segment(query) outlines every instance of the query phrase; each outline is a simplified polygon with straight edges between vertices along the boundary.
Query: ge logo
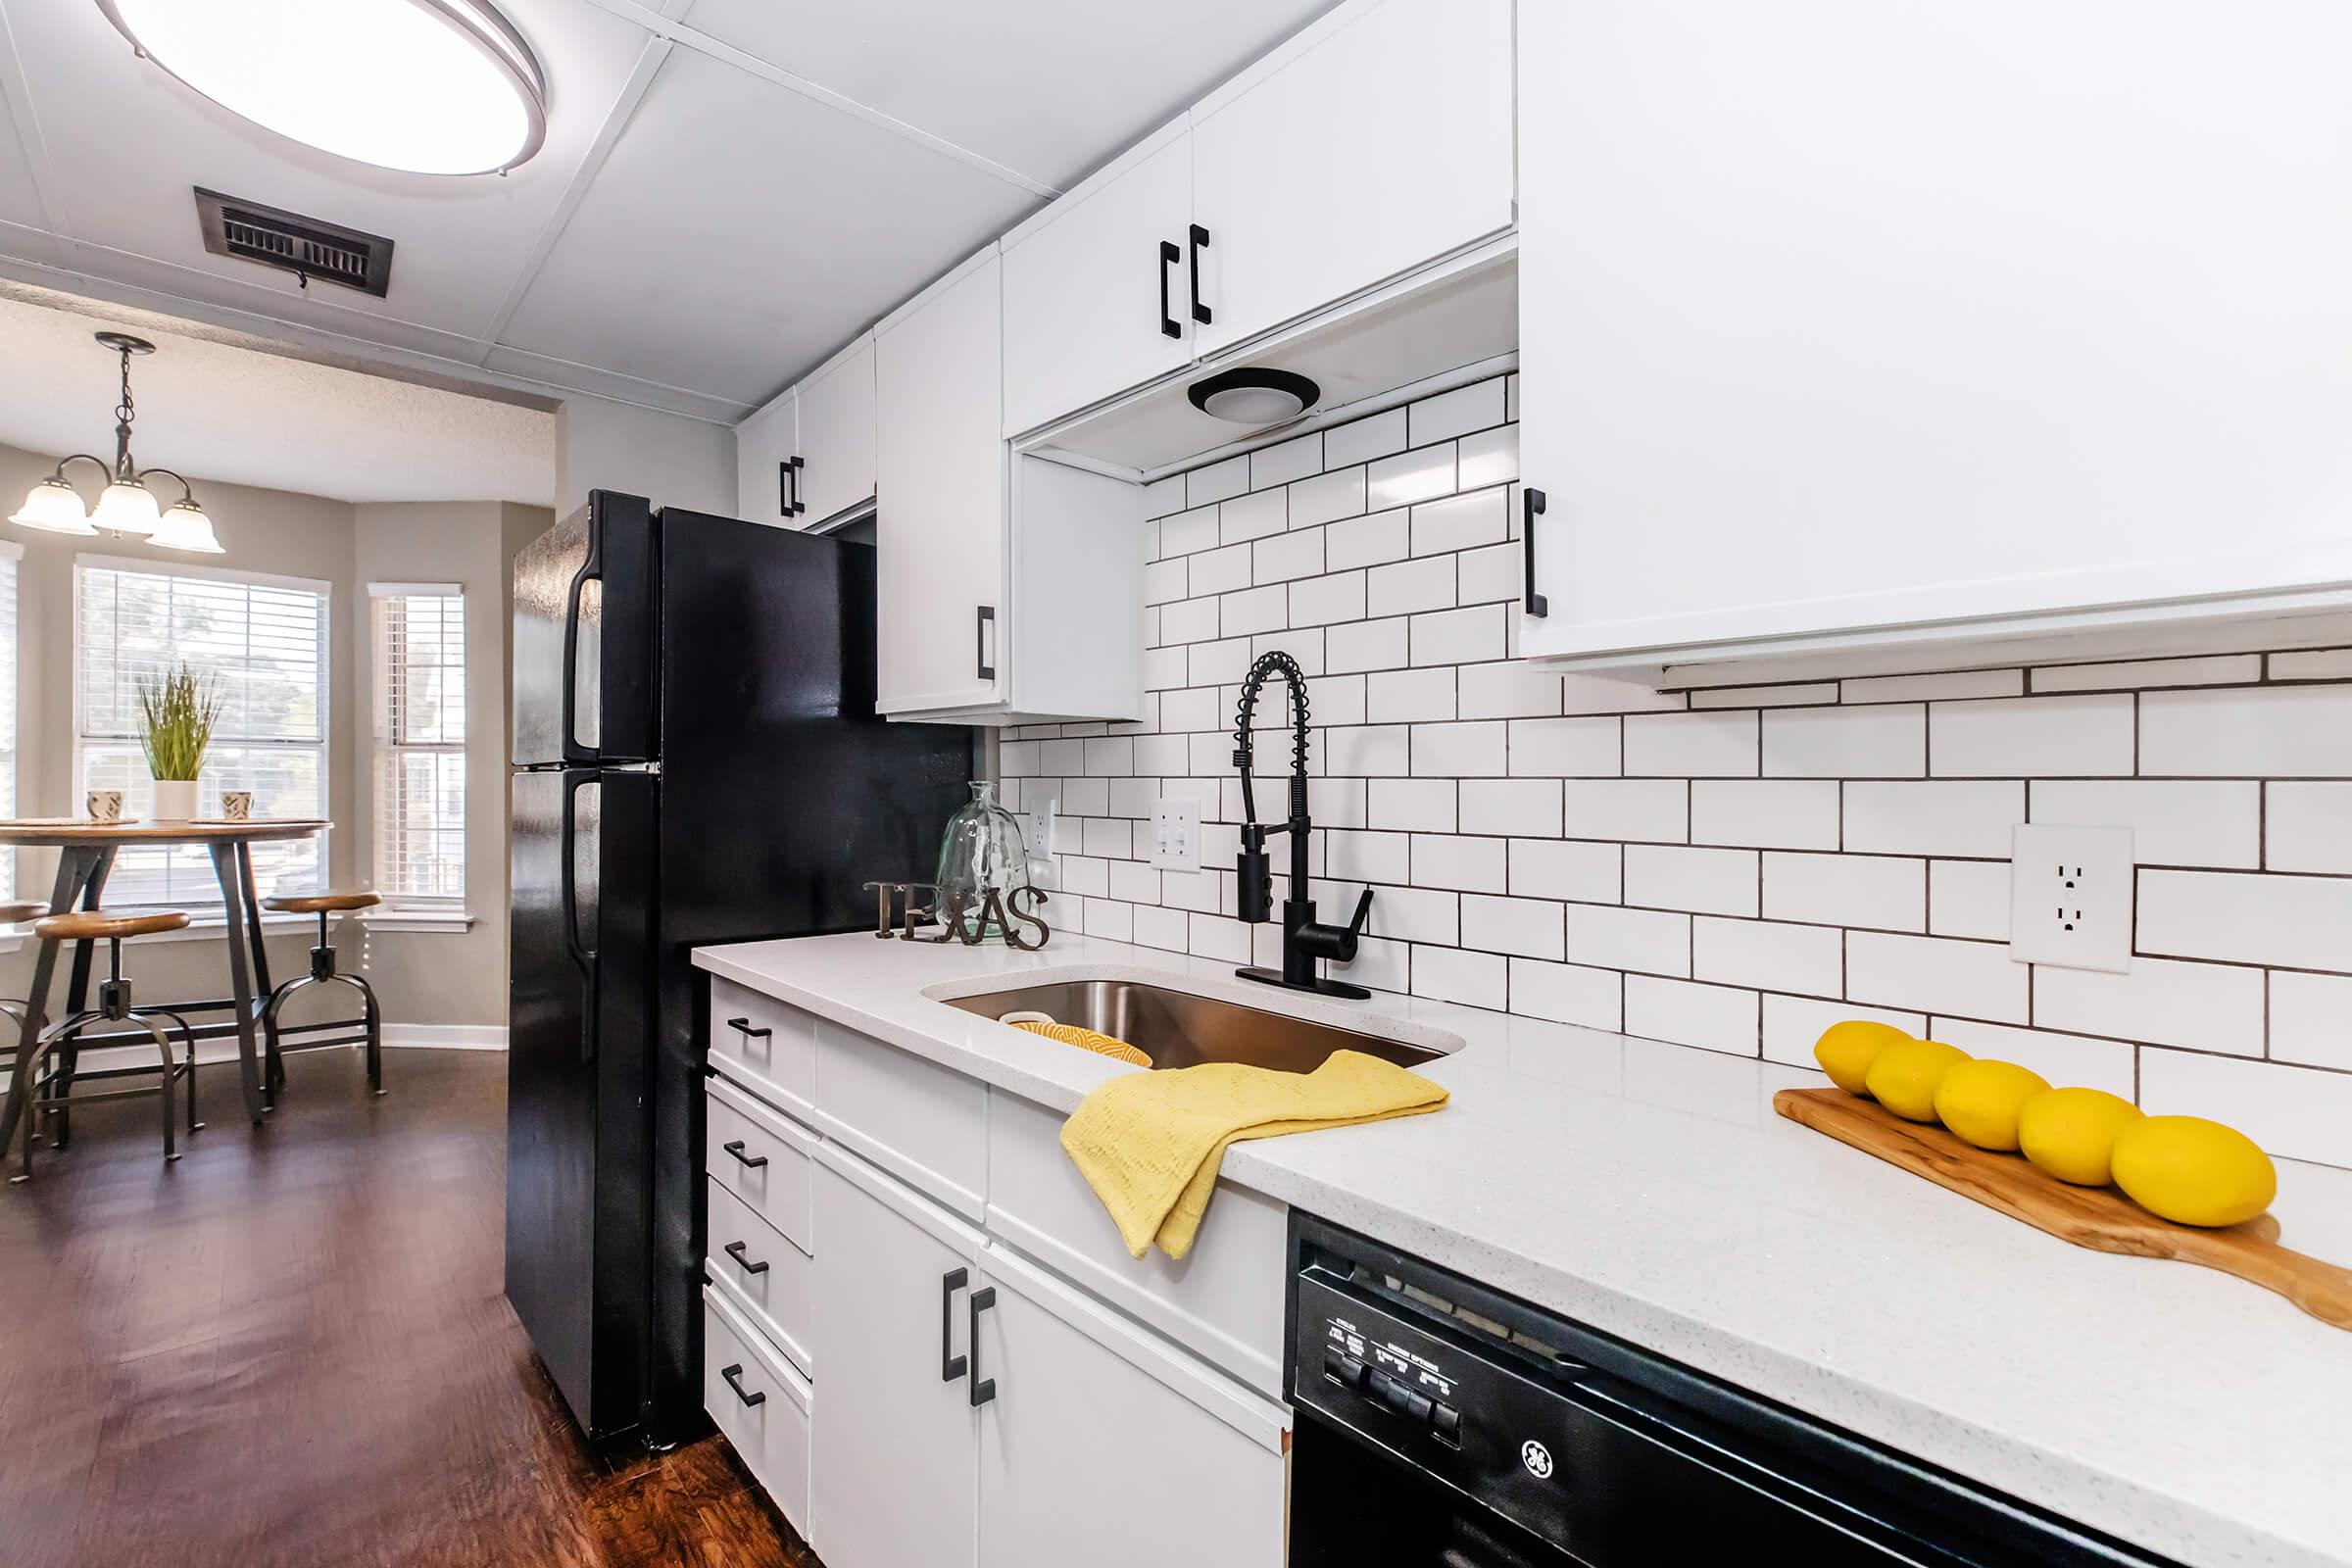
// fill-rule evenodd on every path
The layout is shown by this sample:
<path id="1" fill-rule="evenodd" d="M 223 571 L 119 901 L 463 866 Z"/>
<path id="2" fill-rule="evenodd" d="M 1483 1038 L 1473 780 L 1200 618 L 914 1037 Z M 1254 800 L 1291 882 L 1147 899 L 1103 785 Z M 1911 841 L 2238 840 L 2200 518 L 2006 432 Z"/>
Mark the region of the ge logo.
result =
<path id="1" fill-rule="evenodd" d="M 1548 1478 L 1553 1470 L 1553 1458 L 1547 1447 L 1541 1442 L 1531 1439 L 1523 1443 L 1520 1451 L 1520 1457 L 1525 1468 L 1532 1476 L 1540 1480 Z"/>

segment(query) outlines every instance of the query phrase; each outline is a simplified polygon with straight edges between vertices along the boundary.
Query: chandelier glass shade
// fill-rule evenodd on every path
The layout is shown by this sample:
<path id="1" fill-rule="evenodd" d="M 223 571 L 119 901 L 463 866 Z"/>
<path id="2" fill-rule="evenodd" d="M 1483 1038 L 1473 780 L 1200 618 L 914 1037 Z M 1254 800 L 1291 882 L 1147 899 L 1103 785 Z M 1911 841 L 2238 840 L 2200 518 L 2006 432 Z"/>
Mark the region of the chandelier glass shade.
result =
<path id="1" fill-rule="evenodd" d="M 79 495 L 62 477 L 52 476 L 37 483 L 27 494 L 24 504 L 9 519 L 13 523 L 39 530 L 81 536 L 95 536 L 99 530 L 89 521 L 88 508 Z"/>
<path id="2" fill-rule="evenodd" d="M 113 464 L 89 454 L 75 454 L 61 461 L 54 472 L 31 487 L 20 509 L 7 520 L 28 528 L 86 537 L 104 532 L 126 538 L 143 538 L 160 547 L 201 554 L 224 554 L 186 478 L 163 467 L 139 468 L 130 453 L 131 424 L 136 415 L 128 376 L 131 357 L 154 352 L 153 343 L 112 331 L 95 334 L 97 341 L 121 358 L 121 401 L 117 410 L 117 453 Z M 74 464 L 89 464 L 103 470 L 108 480 L 93 511 L 65 475 Z M 158 475 L 179 484 L 183 496 L 166 512 L 147 481 Z"/>

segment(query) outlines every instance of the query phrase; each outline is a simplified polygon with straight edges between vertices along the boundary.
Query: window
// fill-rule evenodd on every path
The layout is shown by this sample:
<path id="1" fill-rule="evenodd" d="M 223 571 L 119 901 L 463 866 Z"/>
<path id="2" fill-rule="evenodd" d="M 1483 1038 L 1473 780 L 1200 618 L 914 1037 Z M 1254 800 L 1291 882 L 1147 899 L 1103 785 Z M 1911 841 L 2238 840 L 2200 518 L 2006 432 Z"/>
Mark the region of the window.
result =
<path id="1" fill-rule="evenodd" d="M 12 543 L 0 543 L 0 818 L 17 815 L 18 746 L 17 741 L 18 647 L 18 579 L 22 546 Z M 0 900 L 14 899 L 16 854 L 0 849 Z"/>
<path id="2" fill-rule="evenodd" d="M 255 816 L 324 818 L 327 814 L 328 585 L 323 582 L 83 556 L 75 564 L 75 738 L 74 810 L 91 788 L 122 789 L 125 814 L 145 815 L 152 809 L 152 784 L 138 738 L 137 681 L 182 662 L 211 679 L 223 705 L 200 777 L 199 810 L 216 813 L 222 789 L 251 790 Z M 109 879 L 107 902 L 114 906 L 163 905 L 198 912 L 220 902 L 210 859 L 203 846 L 124 848 Z M 261 896 L 322 889 L 325 834 L 299 841 L 256 844 L 251 855 Z"/>
<path id="3" fill-rule="evenodd" d="M 372 584 L 375 701 L 375 879 L 379 891 L 395 907 L 462 905 L 466 889 L 466 682 L 465 603 L 461 586 L 449 584 Z"/>

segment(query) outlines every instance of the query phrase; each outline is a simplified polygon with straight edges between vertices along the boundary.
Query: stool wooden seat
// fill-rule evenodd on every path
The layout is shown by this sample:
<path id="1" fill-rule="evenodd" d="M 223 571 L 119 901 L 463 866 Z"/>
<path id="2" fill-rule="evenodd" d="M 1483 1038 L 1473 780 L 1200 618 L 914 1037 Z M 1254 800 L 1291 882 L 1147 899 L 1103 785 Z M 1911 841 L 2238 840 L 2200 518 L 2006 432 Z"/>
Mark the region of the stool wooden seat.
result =
<path id="1" fill-rule="evenodd" d="M 48 915 L 35 922 L 34 935 L 45 941 L 114 940 L 185 928 L 190 924 L 190 917 L 183 911 L 161 911 L 137 914 L 110 914 L 102 909 Z"/>
<path id="2" fill-rule="evenodd" d="M 15 924 L 34 920 L 48 913 L 49 905 L 36 901 L 13 901 L 0 904 L 0 923 Z"/>
<path id="3" fill-rule="evenodd" d="M 373 906 L 381 903 L 378 893 L 366 891 L 298 896 L 268 897 L 261 901 L 266 908 L 285 912 L 317 913 L 346 911 Z"/>

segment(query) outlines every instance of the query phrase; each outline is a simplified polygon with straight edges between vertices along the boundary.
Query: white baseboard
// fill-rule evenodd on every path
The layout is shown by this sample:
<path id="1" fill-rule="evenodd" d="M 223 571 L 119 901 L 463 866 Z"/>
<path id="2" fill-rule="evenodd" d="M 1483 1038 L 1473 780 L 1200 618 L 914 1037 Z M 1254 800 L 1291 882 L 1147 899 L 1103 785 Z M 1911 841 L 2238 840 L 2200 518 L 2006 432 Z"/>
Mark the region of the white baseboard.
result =
<path id="1" fill-rule="evenodd" d="M 388 1022 L 383 1026 L 382 1045 L 387 1048 L 419 1048 L 485 1051 L 506 1051 L 508 1044 L 508 1031 L 505 1025 L 465 1024 L 459 1025 L 434 1025 Z"/>

